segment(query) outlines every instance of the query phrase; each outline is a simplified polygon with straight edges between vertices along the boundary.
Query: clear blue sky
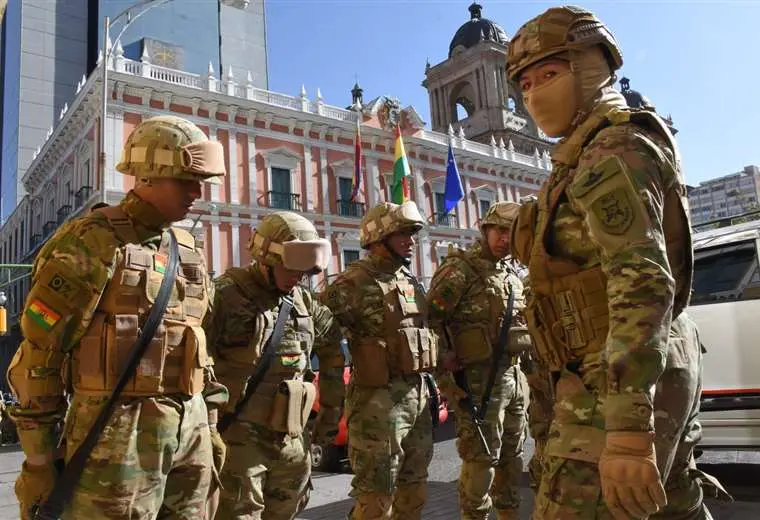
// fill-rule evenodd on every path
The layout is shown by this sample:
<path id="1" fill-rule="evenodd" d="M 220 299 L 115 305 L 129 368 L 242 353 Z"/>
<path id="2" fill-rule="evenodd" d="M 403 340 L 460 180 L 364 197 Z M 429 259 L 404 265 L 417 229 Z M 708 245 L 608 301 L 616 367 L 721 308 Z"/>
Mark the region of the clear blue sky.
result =
<path id="1" fill-rule="evenodd" d="M 747 164 L 760 164 L 760 1 L 614 1 L 574 2 L 595 12 L 612 30 L 622 48 L 625 64 L 617 77 L 628 76 L 632 87 L 647 96 L 662 114 L 671 114 L 679 131 L 678 136 L 688 184 L 741 170 Z M 429 104 L 426 90 L 422 86 L 426 58 L 434 65 L 446 59 L 450 41 L 458 27 L 469 19 L 468 0 L 266 0 L 270 90 L 297 95 L 303 83 L 312 100 L 319 86 L 326 103 L 345 107 L 351 103 L 350 91 L 357 75 L 366 101 L 382 94 L 398 97 L 403 107 L 411 103 L 429 125 Z M 500 24 L 511 38 L 521 24 L 556 3 L 496 0 L 481 0 L 483 16 Z"/>

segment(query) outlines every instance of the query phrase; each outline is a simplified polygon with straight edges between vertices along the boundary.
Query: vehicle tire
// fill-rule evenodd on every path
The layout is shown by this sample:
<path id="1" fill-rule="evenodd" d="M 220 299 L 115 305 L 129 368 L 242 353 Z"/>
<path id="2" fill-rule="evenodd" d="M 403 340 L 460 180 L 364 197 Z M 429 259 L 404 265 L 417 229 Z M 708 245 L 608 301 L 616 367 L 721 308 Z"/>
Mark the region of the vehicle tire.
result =
<path id="1" fill-rule="evenodd" d="M 312 470 L 322 472 L 336 472 L 339 466 L 340 460 L 340 456 L 338 448 L 333 445 L 324 446 L 316 444 L 311 444 L 311 454 Z"/>

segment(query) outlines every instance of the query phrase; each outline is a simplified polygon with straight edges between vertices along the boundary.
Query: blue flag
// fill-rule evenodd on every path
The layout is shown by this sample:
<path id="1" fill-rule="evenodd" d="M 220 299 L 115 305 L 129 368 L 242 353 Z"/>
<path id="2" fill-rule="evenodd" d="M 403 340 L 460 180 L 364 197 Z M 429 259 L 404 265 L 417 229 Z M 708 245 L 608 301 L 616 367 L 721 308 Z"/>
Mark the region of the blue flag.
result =
<path id="1" fill-rule="evenodd" d="M 452 147 L 450 143 L 448 151 L 447 171 L 445 184 L 444 199 L 445 213 L 448 214 L 464 197 L 464 192 L 461 180 L 454 157 Z"/>

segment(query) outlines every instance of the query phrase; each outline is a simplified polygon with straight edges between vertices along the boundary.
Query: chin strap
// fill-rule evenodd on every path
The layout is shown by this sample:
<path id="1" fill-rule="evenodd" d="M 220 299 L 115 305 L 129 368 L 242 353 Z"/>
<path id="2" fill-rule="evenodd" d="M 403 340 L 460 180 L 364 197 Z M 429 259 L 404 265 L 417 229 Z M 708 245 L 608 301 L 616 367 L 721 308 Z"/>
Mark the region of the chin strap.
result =
<path id="1" fill-rule="evenodd" d="M 411 264 L 411 259 L 408 259 L 400 255 L 393 250 L 390 245 L 387 238 L 381 241 L 381 242 L 392 258 L 399 262 L 404 266 L 408 268 Z"/>

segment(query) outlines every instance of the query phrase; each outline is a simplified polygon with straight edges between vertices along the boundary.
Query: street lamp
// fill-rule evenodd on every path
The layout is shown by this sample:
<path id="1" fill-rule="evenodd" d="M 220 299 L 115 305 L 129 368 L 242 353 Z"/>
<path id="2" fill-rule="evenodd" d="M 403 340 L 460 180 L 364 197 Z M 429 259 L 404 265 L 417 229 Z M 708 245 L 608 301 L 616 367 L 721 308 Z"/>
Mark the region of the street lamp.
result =
<path id="1" fill-rule="evenodd" d="M 8 300 L 5 291 L 0 291 L 0 335 L 5 335 L 7 332 L 7 312 L 6 305 Z"/>
<path id="2" fill-rule="evenodd" d="M 108 64 L 114 49 L 117 45 L 125 31 L 131 24 L 152 9 L 174 0 L 142 0 L 127 8 L 113 18 L 105 17 L 104 24 L 103 47 L 102 76 L 102 98 L 99 139 L 100 152 L 99 169 L 99 176 L 101 180 L 101 199 L 104 203 L 106 198 L 105 185 L 105 172 L 106 162 L 105 137 L 107 113 L 108 91 L 107 87 L 108 79 Z M 123 19 L 123 26 L 113 43 L 109 46 L 110 28 Z"/>

